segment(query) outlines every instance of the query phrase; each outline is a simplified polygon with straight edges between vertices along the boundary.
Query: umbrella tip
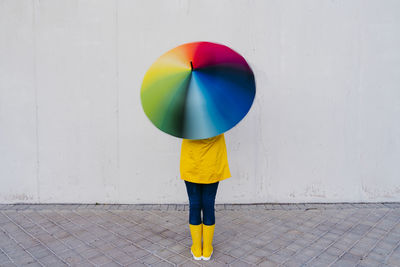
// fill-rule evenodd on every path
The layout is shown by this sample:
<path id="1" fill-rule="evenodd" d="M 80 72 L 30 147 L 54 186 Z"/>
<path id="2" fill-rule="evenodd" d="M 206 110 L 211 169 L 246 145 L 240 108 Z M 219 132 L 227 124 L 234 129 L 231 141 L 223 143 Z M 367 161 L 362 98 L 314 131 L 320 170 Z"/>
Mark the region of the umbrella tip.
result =
<path id="1" fill-rule="evenodd" d="M 193 70 L 193 64 L 191 60 L 190 63 L 192 72 Z"/>

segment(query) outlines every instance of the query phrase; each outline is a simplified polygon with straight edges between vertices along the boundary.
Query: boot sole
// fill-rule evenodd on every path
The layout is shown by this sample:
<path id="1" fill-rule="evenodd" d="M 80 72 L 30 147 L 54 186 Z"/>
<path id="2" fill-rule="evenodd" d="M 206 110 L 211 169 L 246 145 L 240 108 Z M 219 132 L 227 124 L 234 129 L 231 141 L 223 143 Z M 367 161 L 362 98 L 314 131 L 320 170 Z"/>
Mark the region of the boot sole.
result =
<path id="1" fill-rule="evenodd" d="M 196 257 L 193 253 L 191 249 L 191 253 L 194 259 L 198 261 L 201 260 L 202 260 L 202 256 L 198 257 Z"/>
<path id="2" fill-rule="evenodd" d="M 213 253 L 213 251 L 212 251 L 210 256 L 208 257 L 201 256 L 203 257 L 201 257 L 203 261 L 204 260 L 206 261 L 210 260 L 211 257 Z"/>

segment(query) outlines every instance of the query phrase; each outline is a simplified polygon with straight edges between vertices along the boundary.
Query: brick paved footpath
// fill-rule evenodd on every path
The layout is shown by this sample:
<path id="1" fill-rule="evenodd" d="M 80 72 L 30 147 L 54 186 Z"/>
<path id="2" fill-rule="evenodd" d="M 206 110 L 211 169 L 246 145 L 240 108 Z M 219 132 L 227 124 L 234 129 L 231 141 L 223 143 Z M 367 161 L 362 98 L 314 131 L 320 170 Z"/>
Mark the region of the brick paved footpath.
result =
<path id="1" fill-rule="evenodd" d="M 0 205 L 0 266 L 247 266 L 400 266 L 400 203 L 346 204 L 267 204 L 245 205 L 217 205 L 213 256 L 211 261 L 194 261 L 190 253 L 191 240 L 188 224 L 188 205 L 70 205 L 48 204 L 34 205 L 20 204 Z"/>

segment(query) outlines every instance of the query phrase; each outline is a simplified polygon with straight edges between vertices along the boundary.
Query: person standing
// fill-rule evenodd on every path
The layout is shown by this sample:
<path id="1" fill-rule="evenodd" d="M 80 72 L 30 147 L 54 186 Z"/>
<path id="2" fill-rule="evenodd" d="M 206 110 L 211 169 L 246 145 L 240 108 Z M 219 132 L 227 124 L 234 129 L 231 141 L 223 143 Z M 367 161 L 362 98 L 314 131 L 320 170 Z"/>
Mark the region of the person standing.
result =
<path id="1" fill-rule="evenodd" d="M 221 181 L 231 177 L 229 168 L 224 134 L 219 135 L 211 138 L 195 140 L 187 139 L 182 140 L 180 163 L 180 170 L 181 178 L 185 183 L 189 200 L 189 226 L 192 239 L 191 253 L 195 260 L 208 260 L 212 257 L 213 249 L 212 242 L 214 234 L 215 222 L 215 199 L 219 183 Z M 203 217 L 201 215 L 202 211 Z"/>

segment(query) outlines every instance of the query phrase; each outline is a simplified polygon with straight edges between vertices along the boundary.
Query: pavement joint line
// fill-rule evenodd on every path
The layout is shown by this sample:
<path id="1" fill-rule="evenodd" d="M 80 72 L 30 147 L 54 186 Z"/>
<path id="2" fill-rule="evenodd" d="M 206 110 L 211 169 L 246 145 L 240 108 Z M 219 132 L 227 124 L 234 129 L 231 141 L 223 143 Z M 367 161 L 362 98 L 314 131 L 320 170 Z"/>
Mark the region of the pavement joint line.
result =
<path id="1" fill-rule="evenodd" d="M 127 216 L 122 217 L 122 216 L 118 214 L 114 214 L 113 211 L 106 211 L 112 213 L 116 216 L 120 218 L 129 222 L 132 222 L 125 217 L 130 217 L 129 215 Z M 159 216 L 157 217 L 163 218 L 161 215 L 154 213 L 150 211 L 143 211 L 152 215 Z M 179 241 L 174 240 L 174 242 L 183 246 L 184 247 L 188 248 L 187 246 Z M 179 252 L 172 251 L 175 253 L 185 258 L 186 258 L 185 255 L 182 255 L 182 252 L 178 253 Z M 167 230 L 171 231 L 170 229 L 163 226 L 157 224 L 157 226 L 161 227 Z M 157 243 L 157 244 L 165 249 L 168 249 L 168 247 Z M 152 243 L 154 242 L 150 240 L 143 236 L 145 239 Z M 152 252 L 151 251 L 151 255 L 159 257 L 157 255 Z M 195 263 L 190 258 L 188 261 Z M 169 256 L 168 259 L 173 257 L 174 256 Z M 141 225 L 140 223 L 136 223 L 134 224 Z M 168 263 L 169 261 L 165 259 L 164 259 L 161 260 L 166 260 Z M 121 226 L 125 228 L 127 227 Z M 174 263 L 171 264 L 175 265 Z M 181 212 L 183 211 L 178 211 Z M 164 237 L 167 238 L 169 237 Z M 145 255 L 144 257 L 146 257 Z"/>
<path id="2" fill-rule="evenodd" d="M 150 205 L 141 209 L 133 210 L 131 205 L 107 205 L 101 209 L 86 204 L 80 205 L 65 205 L 61 208 L 57 205 L 9 205 L 13 209 L 5 209 L 4 204 L 0 204 L 0 230 L 4 231 L 3 238 L 0 242 L 0 262 L 15 266 L 29 261 L 38 265 L 48 264 L 49 260 L 55 260 L 60 264 L 73 265 L 82 260 L 88 264 L 94 264 L 88 261 L 88 254 L 97 253 L 93 260 L 97 266 L 103 264 L 129 264 L 141 262 L 146 265 L 173 265 L 190 264 L 199 265 L 188 254 L 186 250 L 191 243 L 184 225 L 188 211 L 181 210 L 182 206 L 177 204 L 163 205 L 164 209 L 153 209 L 158 205 Z M 348 263 L 356 265 L 375 263 L 380 266 L 396 266 L 398 248 L 400 244 L 400 203 L 383 205 L 378 204 L 326 205 L 310 204 L 299 210 L 294 205 L 286 206 L 280 205 L 266 210 L 259 205 L 249 205 L 231 206 L 227 209 L 216 210 L 223 226 L 217 233 L 221 235 L 218 241 L 221 246 L 214 264 L 239 265 L 252 265 L 270 263 L 281 264 L 297 263 L 302 266 L 330 266 Z M 240 248 L 244 244 L 243 250 L 247 251 L 244 256 Z M 350 261 L 343 261 L 349 255 Z"/>
<path id="3" fill-rule="evenodd" d="M 321 215 L 322 214 L 313 214 L 315 215 L 307 220 L 305 218 L 302 223 L 297 225 L 298 226 L 304 225 L 304 224 L 312 219 L 317 217 Z M 271 231 L 278 226 L 278 224 L 274 224 L 274 226 L 263 232 L 259 234 L 259 235 L 270 232 Z M 286 248 L 288 245 L 281 248 L 275 250 L 271 255 L 276 254 L 282 249 Z M 264 245 L 261 249 L 266 247 L 266 246 L 271 243 L 276 239 L 272 239 Z M 327 218 L 326 220 L 319 222 L 321 223 L 315 224 L 317 225 L 321 224 L 328 220 Z M 262 257 L 261 260 L 268 259 L 267 257 Z M 252 264 L 243 259 L 240 259 L 243 261 L 247 263 Z M 285 210 L 286 213 L 290 211 L 289 210 Z M 262 262 L 257 262 L 257 264 L 261 263 Z M 281 214 L 286 215 L 286 214 L 281 213 Z M 280 215 L 279 217 L 281 217 Z"/>
<path id="4" fill-rule="evenodd" d="M 330 264 L 328 265 L 330 266 L 334 264 L 346 253 L 350 251 L 360 240 L 362 238 L 373 229 L 373 227 L 375 226 L 384 218 L 389 214 L 391 210 L 389 209 L 385 214 L 385 215 L 380 218 L 373 226 L 371 226 L 370 230 L 362 236 L 356 241 L 354 242 L 352 246 L 348 248 L 342 253 L 338 255 L 334 261 Z M 339 237 L 343 236 L 350 231 L 355 227 L 361 219 L 357 222 L 357 224 L 355 222 L 351 228 L 350 228 Z M 325 251 L 335 244 L 335 242 L 334 242 L 325 249 L 318 255 L 313 258 L 315 258 L 320 255 Z M 366 215 L 363 218 L 367 217 L 377 209 L 371 209 L 371 211 Z M 364 258 L 364 255 L 363 256 Z"/>
<path id="5" fill-rule="evenodd" d="M 59 238 L 58 237 L 54 237 L 52 233 L 48 232 L 45 228 L 40 225 L 36 223 L 34 224 L 38 225 L 41 228 L 47 233 L 52 236 L 57 240 L 67 247 L 69 249 L 62 252 L 64 252 L 70 250 L 75 250 L 71 246 L 66 243 Z M 69 233 L 71 233 L 61 225 L 48 217 L 49 216 L 43 215 L 38 214 L 38 216 L 47 220 L 51 222 L 55 225 L 59 227 L 63 230 Z M 25 214 L 24 216 L 26 217 Z"/>
<path id="6" fill-rule="evenodd" d="M 349 214 L 338 222 L 337 222 L 332 226 L 331 225 L 330 229 L 322 233 L 309 244 L 310 245 L 305 246 L 300 250 L 294 254 L 290 256 L 293 257 L 297 255 L 302 251 L 307 248 L 308 248 L 318 240 L 322 238 L 326 233 L 328 233 L 333 226 L 338 225 L 338 224 L 343 222 L 347 219 L 351 217 L 355 213 L 350 213 L 352 214 Z M 303 265 L 305 265 L 309 262 L 310 262 L 315 258 L 320 255 L 335 243 L 336 242 L 332 242 L 330 246 L 317 255 L 304 262 Z M 285 263 L 291 259 L 289 257 L 286 261 L 282 262 L 279 266 L 285 266 Z M 339 236 L 344 236 L 351 228 L 350 228 L 342 234 Z M 369 213 L 363 217 L 370 215 L 369 214 L 374 210 L 372 208 Z M 355 208 L 355 210 L 360 210 L 360 208 Z M 318 224 L 318 225 L 322 224 L 322 222 Z M 327 220 L 323 221 L 326 222 Z"/>
<path id="7" fill-rule="evenodd" d="M 156 263 L 159 263 L 159 262 L 165 260 L 147 249 L 137 244 L 136 244 L 128 239 L 124 239 L 131 245 L 133 245 L 149 252 L 149 254 L 143 256 L 137 259 L 135 259 L 135 261 L 139 260 L 140 261 L 150 255 L 159 259 L 158 260 Z M 109 213 L 113 216 L 115 217 L 116 215 L 112 211 L 112 209 L 108 210 L 105 210 L 105 213 Z M 121 237 L 122 235 L 119 234 L 112 231 L 108 231 L 111 233 L 115 236 Z M 140 234 L 139 234 L 142 238 L 150 242 L 153 242 L 144 236 Z M 117 223 L 113 223 L 125 229 L 127 229 L 128 228 L 124 226 Z M 111 242 L 112 245 L 116 248 L 118 248 L 115 244 Z M 140 262 L 142 263 L 149 266 L 151 265 L 144 262 Z M 141 225 L 138 223 L 134 222 L 135 225 Z M 146 212 L 146 210 L 145 210 L 141 210 L 139 211 Z M 98 217 L 100 217 L 97 215 L 92 215 Z M 81 217 L 83 216 L 79 215 L 77 215 Z M 126 253 L 125 253 L 125 254 L 129 255 Z M 123 265 L 122 262 L 121 265 Z M 154 264 L 156 264 L 155 263 L 151 263 Z"/>
<path id="8" fill-rule="evenodd" d="M 229 264 L 232 264 L 238 261 L 239 260 L 244 261 L 246 263 L 252 264 L 248 262 L 245 260 L 239 258 L 241 257 L 237 257 L 235 256 L 229 255 L 230 256 L 236 259 L 232 262 Z M 273 229 L 273 228 L 277 226 L 275 225 L 265 231 L 264 231 L 258 234 L 261 235 L 268 232 Z M 220 243 L 221 244 L 225 243 L 235 238 L 236 237 L 232 237 Z M 236 247 L 226 252 L 229 252 L 238 248 Z M 271 221 L 274 218 L 270 218 L 265 222 Z M 245 245 L 251 241 L 247 241 L 242 245 Z M 229 254 L 225 254 L 227 253 L 221 252 L 221 254 L 227 255 Z M 279 217 L 282 216 L 283 213 L 282 212 L 279 216 Z M 218 262 L 218 259 L 215 260 Z M 242 217 L 244 216 L 241 216 L 238 218 Z"/>
<path id="9" fill-rule="evenodd" d="M 157 214 L 150 211 L 145 211 L 146 213 L 150 213 L 152 215 L 159 217 L 159 218 L 163 218 L 163 217 Z M 119 216 L 121 215 L 116 214 L 111 211 L 107 211 L 111 213 L 115 216 L 117 216 L 124 219 L 126 218 Z M 170 229 L 161 225 L 156 224 L 158 225 L 156 226 L 163 228 L 165 230 L 170 230 Z M 135 222 L 135 224 L 140 225 L 140 224 Z M 168 247 L 164 246 L 162 246 L 166 248 Z M 130 220 L 129 222 L 131 222 Z M 178 242 L 177 240 L 176 242 Z"/>
<path id="10" fill-rule="evenodd" d="M 297 255 L 303 250 L 306 248 L 310 247 L 313 244 L 318 240 L 322 238 L 329 230 L 328 230 L 324 232 L 311 241 L 309 245 L 305 246 L 300 250 L 296 252 L 290 257 L 285 261 L 279 264 L 279 266 L 284 266 L 285 263 L 290 260 L 290 258 Z M 334 215 L 328 215 L 330 216 L 326 219 L 312 226 L 314 228 L 315 228 L 324 223 L 330 220 L 330 218 Z M 352 213 L 338 222 L 336 222 L 333 226 L 338 224 L 341 222 L 342 222 L 354 214 L 355 213 Z M 310 261 L 317 256 L 314 256 L 306 262 L 303 264 L 305 264 Z M 319 214 L 317 215 L 321 215 L 323 214 Z M 285 249 L 287 247 L 286 245 Z"/>
<path id="11" fill-rule="evenodd" d="M 387 236 L 394 227 L 400 222 L 400 217 L 395 224 L 386 232 L 384 236 L 383 236 L 376 242 L 375 243 L 369 251 L 368 249 L 368 252 L 363 254 L 361 257 L 361 259 L 355 264 L 359 264 L 362 259 L 370 252 L 371 252 L 382 239 Z M 375 223 L 370 229 L 367 233 L 370 233 L 376 225 L 386 217 L 393 209 L 391 209 L 389 208 L 388 212 Z M 361 238 L 354 243 L 348 250 L 348 251 L 354 247 L 360 240 Z M 344 254 L 343 252 L 338 258 L 341 258 Z M 362 236 L 362 237 L 366 236 L 366 234 Z"/>
<path id="12" fill-rule="evenodd" d="M 24 229 L 11 218 L 6 214 L 3 212 L 0 213 L 4 215 L 3 216 L 7 217 L 10 222 L 11 222 L 20 229 L 26 234 L 30 236 L 32 238 L 36 240 L 41 244 L 48 249 L 58 258 L 63 262 L 66 263 L 61 259 L 51 250 L 44 244 L 43 245 L 42 241 L 37 238 L 33 236 Z M 42 266 L 46 266 L 42 264 L 42 262 L 33 255 L 21 244 L 6 231 L 0 226 L 0 227 L 4 233 L 8 235 L 10 239 L 11 239 L 26 252 L 37 262 Z M 6 253 L 7 257 L 11 258 L 7 255 Z M 14 263 L 15 263 L 13 259 L 12 261 Z"/>
<path id="13" fill-rule="evenodd" d="M 393 253 L 400 245 L 400 241 L 398 241 L 396 245 L 394 247 L 389 253 L 386 257 L 383 263 L 385 264 L 390 257 Z M 391 230 L 387 232 L 386 236 L 392 231 L 395 226 L 397 226 L 400 222 L 400 218 L 395 225 L 390 229 Z M 376 245 L 369 251 L 369 252 L 373 250 L 376 246 Z M 384 238 L 382 238 L 379 241 L 380 241 Z M 378 241 L 377 243 L 375 244 L 379 243 Z"/>
<path id="14" fill-rule="evenodd" d="M 52 223 L 54 223 L 62 228 L 63 228 L 64 231 L 66 231 L 76 238 L 84 243 L 89 246 L 91 246 L 90 243 L 86 242 L 87 241 L 82 240 L 74 234 L 70 232 L 70 231 L 59 225 L 54 222 Z M 75 223 L 68 218 L 60 214 L 56 211 L 52 211 L 75 225 L 77 225 L 79 228 L 84 229 L 82 226 Z M 112 261 L 114 261 L 115 260 L 104 253 L 102 253 L 104 256 L 108 258 Z M 84 258 L 94 265 L 96 266 L 97 265 L 88 258 L 84 257 L 82 258 Z M 74 250 L 75 252 L 75 248 L 70 247 L 70 249 Z M 101 238 L 98 239 L 101 240 Z M 79 248 L 79 247 L 80 246 L 76 247 Z M 110 243 L 112 243 L 111 241 Z"/>
<path id="15" fill-rule="evenodd" d="M 0 246 L 0 252 L 2 252 L 5 256 L 6 254 L 6 256 L 9 260 L 10 262 L 14 263 L 14 260 L 11 258 L 9 256 Z M 13 239 L 7 234 L 5 235 L 9 236 L 10 239 Z M 3 232 L 5 231 L 1 228 L 1 229 Z"/>
<path id="16" fill-rule="evenodd" d="M 343 222 L 347 219 L 354 215 L 354 213 L 352 213 L 338 222 L 337 221 L 334 225 L 330 226 L 328 230 L 322 233 L 314 240 L 312 242 L 310 245 L 314 244 L 314 243 L 320 239 L 330 231 L 332 227 L 339 224 Z M 328 249 L 335 244 L 335 240 L 331 240 L 333 241 L 324 249 L 317 255 L 314 256 L 304 263 L 306 265 L 316 258 L 321 255 Z M 338 237 L 344 236 L 347 233 L 352 229 L 352 227 L 348 229 L 343 233 Z M 364 217 L 367 216 L 372 213 L 373 210 L 372 209 L 369 213 L 364 216 Z M 361 208 L 354 207 L 354 210 L 360 209 Z M 310 246 L 305 247 L 306 248 Z M 327 219 L 326 221 L 328 221 Z"/>
<path id="17" fill-rule="evenodd" d="M 16 242 L 16 240 L 11 236 L 0 226 L 1 231 L 5 233 L 3 234 L 5 234 L 19 246 L 18 242 Z M 13 264 L 15 264 L 14 260 L 0 247 L 0 251 L 2 251 Z"/>
<path id="18" fill-rule="evenodd" d="M 33 220 L 24 214 L 22 215 L 44 231 L 48 234 L 52 236 L 58 241 L 64 245 L 69 249 L 64 251 L 60 253 L 62 253 L 69 250 L 73 250 L 72 249 L 70 246 L 60 239 L 56 237 L 55 237 L 43 227 L 39 224 L 35 222 L 31 221 Z M 50 251 L 59 259 L 64 263 L 68 265 L 70 265 L 69 263 L 64 261 L 63 259 L 59 257 L 57 253 L 44 244 L 39 240 L 39 242 L 43 245 Z M 57 223 L 47 217 L 43 217 L 45 216 L 38 214 L 36 215 L 42 217 L 40 218 L 45 218 L 64 230 L 65 230 L 64 228 Z M 37 213 L 36 210 L 35 212 Z"/>
<path id="19" fill-rule="evenodd" d="M 95 222 L 94 223 L 94 224 L 119 237 L 120 237 L 131 244 L 142 249 L 147 251 L 150 254 L 156 257 L 166 261 L 171 264 L 174 265 L 174 263 L 173 263 L 161 258 L 155 254 L 153 254 L 153 252 L 139 245 L 134 243 L 130 240 L 125 238 L 124 236 L 114 232 L 112 230 L 108 230 L 103 226 Z M 87 221 L 87 219 L 78 214 L 77 214 L 75 210 L 71 211 L 76 214 L 82 218 Z M 141 235 L 144 239 L 152 243 L 154 243 L 153 242 L 142 235 Z M 126 227 L 117 223 L 116 224 L 126 229 Z M 138 259 L 139 260 L 149 255 L 144 255 L 144 256 Z M 99 216 L 97 215 L 93 215 L 97 217 Z M 114 245 L 113 243 L 112 245 Z"/>
<path id="20" fill-rule="evenodd" d="M 114 232 L 109 230 L 105 227 L 97 223 L 90 222 L 90 223 L 95 224 L 101 228 L 114 235 L 116 235 Z M 99 237 L 99 238 L 95 240 L 100 240 L 111 244 L 114 248 L 117 248 L 113 243 L 102 239 L 102 238 Z M 88 222 L 89 222 L 86 218 L 82 217 L 79 213 L 78 215 L 74 209 L 72 212 L 75 213 L 76 216 L 78 216 L 84 220 Z M 113 258 L 112 258 L 107 255 L 101 250 L 102 254 L 113 261 Z M 142 248 L 141 246 L 133 243 L 128 240 L 129 243 L 134 245 L 134 246 Z M 92 216 L 94 216 L 98 217 L 98 215 L 93 215 L 93 212 L 91 212 L 92 214 Z M 142 258 L 146 257 L 148 254 L 144 256 L 140 258 Z M 73 223 L 76 225 L 77 225 L 77 224 L 71 221 Z M 79 225 L 78 225 L 81 228 L 83 227 Z M 116 264 L 120 264 L 120 265 L 122 264 L 118 263 Z M 87 259 L 88 261 L 90 260 L 88 259 Z M 124 253 L 126 254 L 125 251 Z M 96 265 L 95 263 L 94 265 Z"/>
<path id="21" fill-rule="evenodd" d="M 400 241 L 398 241 L 398 242 L 387 256 L 384 261 L 383 263 L 386 264 L 387 261 L 391 256 L 396 249 L 399 248 L 400 244 Z"/>
<path id="22" fill-rule="evenodd" d="M 166 259 L 162 258 L 156 254 L 154 254 L 151 250 L 149 254 L 158 258 L 162 261 L 165 261 L 174 265 L 175 265 L 174 263 L 170 262 Z M 152 241 L 146 237 L 142 235 L 141 235 L 144 239 L 152 243 L 152 244 L 156 244 L 163 248 L 164 249 L 168 249 L 167 246 L 164 246 Z M 114 213 L 110 210 L 105 211 L 108 213 L 111 213 L 115 218 L 115 216 L 126 220 L 125 218 L 119 215 Z M 142 212 L 151 214 L 152 215 L 157 215 L 152 213 L 147 210 L 143 209 Z M 118 225 L 126 229 L 128 228 L 124 226 L 117 223 L 117 225 Z M 158 225 L 158 226 L 167 229 L 165 230 L 169 230 L 168 228 Z M 136 223 L 135 224 L 140 226 L 142 224 L 134 222 Z M 149 255 L 142 256 L 139 260 L 147 256 Z M 128 222 L 132 223 L 131 221 L 127 220 Z M 177 253 L 175 254 L 179 255 L 181 254 Z M 161 217 L 162 219 L 162 216 L 158 216 Z M 178 244 L 178 241 L 174 241 L 177 242 Z M 148 252 L 149 250 L 146 249 Z M 137 244 L 136 246 L 138 246 Z M 144 249 L 146 248 L 142 248 Z M 168 258 L 170 258 L 169 256 Z M 144 264 L 146 264 L 145 262 Z M 154 262 L 153 264 L 155 264 Z"/>
<path id="23" fill-rule="evenodd" d="M 64 263 L 68 265 L 68 263 L 67 263 L 61 258 L 51 249 L 39 239 L 33 236 L 19 225 L 20 224 L 16 224 L 14 220 L 13 220 L 8 216 L 2 212 L 7 218 L 24 232 L 36 240 L 50 251 L 55 256 Z M 40 225 L 34 222 L 24 214 L 21 215 L 23 216 L 32 222 L 32 223 L 41 228 L 47 233 L 51 235 L 48 231 L 47 231 Z M 67 246 L 67 244 L 65 244 L 60 240 L 57 237 L 56 239 L 58 240 Z M 38 259 L 39 265 L 40 263 L 43 267 L 44 265 L 39 261 Z M 38 215 L 42 217 L 44 216 Z M 34 259 L 36 259 L 35 256 Z"/>
<path id="24" fill-rule="evenodd" d="M 258 234 L 258 235 L 262 235 L 271 231 L 278 226 L 280 225 L 278 224 L 274 224 L 273 226 L 266 230 Z M 234 257 L 237 259 L 230 264 L 232 264 L 237 261 L 240 260 L 245 262 L 246 263 L 253 264 L 251 263 L 246 261 L 246 260 L 235 257 L 235 256 L 230 255 L 228 256 Z M 289 210 L 283 210 L 278 217 L 278 219 L 285 215 L 287 215 L 288 211 Z M 271 243 L 276 239 L 272 239 L 264 245 L 261 249 L 266 247 L 266 246 Z M 272 220 L 273 219 L 277 218 L 275 217 L 271 217 L 267 222 Z M 303 225 L 308 220 L 304 220 L 302 224 L 299 225 Z M 244 245 L 250 242 L 250 240 L 248 241 L 246 241 Z M 227 251 L 229 252 L 238 248 L 232 248 L 234 249 Z M 316 213 L 313 217 L 313 218 L 319 215 L 317 214 Z M 272 253 L 275 254 L 279 249 Z M 259 260 L 264 260 L 264 257 L 263 257 Z M 230 239 L 227 240 L 222 243 L 229 241 Z M 226 255 L 228 254 L 222 253 Z M 257 262 L 257 264 L 259 263 L 261 262 Z"/>
<path id="25" fill-rule="evenodd" d="M 376 242 L 375 243 L 372 247 L 372 248 L 368 250 L 368 252 L 363 255 L 362 254 L 362 258 L 366 257 L 377 245 L 380 241 L 390 233 L 400 222 L 400 216 L 399 218 L 393 226 Z M 397 246 L 399 246 L 400 242 L 400 241 L 399 241 L 388 255 L 386 256 L 384 261 L 382 262 L 385 263 L 387 263 L 386 262 Z M 389 214 L 389 211 L 391 211 L 394 209 L 390 209 L 376 224 L 374 224 L 375 227 L 378 223 L 378 222 Z M 361 260 L 361 259 L 357 262 L 358 265 Z M 372 226 L 370 231 L 368 231 L 368 232 L 372 231 L 372 227 L 373 228 Z"/>
<path id="26" fill-rule="evenodd" d="M 248 214 L 243 214 L 245 213 L 241 214 L 234 219 L 235 220 L 240 220 L 241 218 L 245 218 L 245 219 L 250 215 Z M 274 218 L 270 218 L 269 220 L 266 220 L 267 222 L 275 218 L 276 220 L 276 217 L 272 217 Z M 282 211 L 278 216 L 279 218 L 282 214 Z M 223 231 L 221 234 L 224 233 Z M 264 231 L 265 232 L 268 230 Z M 239 233 L 241 233 L 240 231 Z M 228 241 L 227 239 L 226 241 Z"/>
<path id="27" fill-rule="evenodd" d="M 116 216 L 129 222 L 132 223 L 132 221 L 126 219 L 126 217 L 122 217 L 121 215 L 113 213 L 112 211 L 106 211 L 112 214 L 114 216 Z M 144 212 L 149 213 L 153 215 L 157 216 L 161 218 L 163 218 L 163 217 L 159 215 L 148 211 L 144 211 Z M 167 230 L 172 231 L 168 228 L 157 224 L 157 226 L 163 228 L 165 230 Z M 153 241 L 142 235 L 141 235 L 142 237 L 152 243 L 153 243 Z M 174 242 L 178 243 L 186 247 L 185 245 L 178 241 L 174 240 Z M 166 249 L 168 249 L 168 246 L 160 245 L 162 247 Z M 135 224 L 140 226 L 142 224 L 135 222 L 134 222 Z M 128 228 L 120 224 L 120 226 L 126 228 L 124 229 Z M 154 254 L 152 253 L 152 255 L 156 255 Z M 176 254 L 180 255 L 179 253 Z M 126 216 L 129 217 L 129 216 L 130 215 Z M 167 238 L 169 237 L 164 237 Z"/>

